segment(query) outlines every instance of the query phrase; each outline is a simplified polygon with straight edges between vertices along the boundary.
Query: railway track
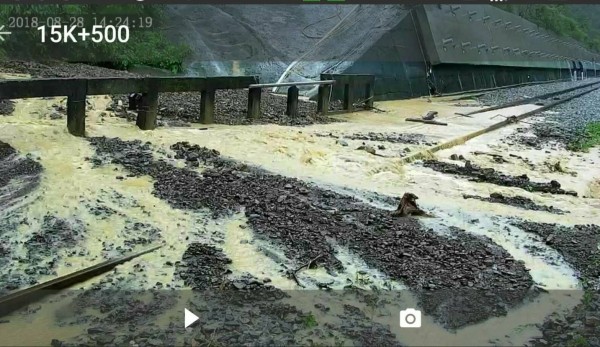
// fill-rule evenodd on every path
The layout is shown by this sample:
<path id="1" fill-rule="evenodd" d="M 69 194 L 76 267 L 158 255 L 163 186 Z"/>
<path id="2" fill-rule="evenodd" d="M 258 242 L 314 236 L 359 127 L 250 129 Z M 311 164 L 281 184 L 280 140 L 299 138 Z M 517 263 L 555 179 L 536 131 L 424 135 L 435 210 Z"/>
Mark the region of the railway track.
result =
<path id="1" fill-rule="evenodd" d="M 518 122 L 564 103 L 588 94 L 599 89 L 600 81 L 580 86 L 564 89 L 560 91 L 545 94 L 534 97 L 521 100 L 470 112 L 466 114 L 460 114 L 463 116 L 469 116 L 473 114 L 481 113 L 489 111 L 503 109 L 534 102 L 541 100 L 546 100 L 560 95 L 569 93 L 582 88 L 590 88 L 590 89 L 555 100 L 540 107 L 534 110 L 507 117 L 502 121 L 491 125 L 487 127 L 453 139 L 426 149 L 415 153 L 402 159 L 402 163 L 409 163 L 418 160 L 430 157 L 433 153 L 465 143 L 467 141 L 484 134 Z"/>
<path id="2" fill-rule="evenodd" d="M 547 100 L 558 96 L 564 94 L 569 93 L 573 91 L 585 88 L 600 84 L 600 81 L 594 82 L 557 91 L 543 94 L 532 97 L 526 98 L 521 99 L 498 105 L 485 108 L 479 110 L 475 110 L 471 112 L 463 113 L 456 113 L 457 115 L 470 117 L 475 114 L 482 113 L 490 111 L 527 104 L 539 102 L 543 100 Z"/>

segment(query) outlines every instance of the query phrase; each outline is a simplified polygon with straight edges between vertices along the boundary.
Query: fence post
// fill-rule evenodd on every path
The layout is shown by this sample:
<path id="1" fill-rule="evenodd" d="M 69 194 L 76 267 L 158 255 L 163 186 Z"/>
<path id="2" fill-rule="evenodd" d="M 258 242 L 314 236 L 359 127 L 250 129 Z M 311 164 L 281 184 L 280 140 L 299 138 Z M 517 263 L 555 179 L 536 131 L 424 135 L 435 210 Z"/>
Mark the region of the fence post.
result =
<path id="1" fill-rule="evenodd" d="M 256 118 L 260 116 L 261 89 L 262 88 L 250 88 L 249 90 L 248 103 L 247 118 L 251 120 Z"/>
<path id="2" fill-rule="evenodd" d="M 365 103 L 365 108 L 368 109 L 373 109 L 374 103 L 374 84 L 372 79 L 366 84 L 365 91 L 365 96 L 366 100 Z"/>
<path id="3" fill-rule="evenodd" d="M 287 103 L 286 114 L 291 117 L 293 118 L 297 116 L 298 114 L 298 104 L 299 90 L 297 86 L 292 86 L 288 88 L 287 95 Z"/>
<path id="4" fill-rule="evenodd" d="M 327 114 L 329 110 L 329 102 L 331 90 L 331 85 L 320 85 L 318 88 L 318 98 L 317 111 L 322 114 Z"/>
<path id="5" fill-rule="evenodd" d="M 85 128 L 87 85 L 87 80 L 80 80 L 75 82 L 74 89 L 67 99 L 67 127 L 70 134 L 81 137 L 85 136 Z"/>
<path id="6" fill-rule="evenodd" d="M 140 109 L 137 116 L 136 125 L 142 130 L 152 130 L 156 128 L 156 124 L 158 108 L 158 89 L 154 80 L 148 80 L 147 85 L 148 91 L 143 93 L 140 102 Z"/>
<path id="7" fill-rule="evenodd" d="M 344 100 L 343 104 L 344 110 L 346 110 L 350 112 L 354 112 L 354 107 L 353 102 L 354 104 L 354 98 L 353 83 L 349 82 L 351 83 L 346 83 L 344 86 Z"/>
<path id="8" fill-rule="evenodd" d="M 214 123 L 214 118 L 215 96 L 215 89 L 205 90 L 201 91 L 200 117 L 200 122 L 204 124 L 210 124 Z"/>

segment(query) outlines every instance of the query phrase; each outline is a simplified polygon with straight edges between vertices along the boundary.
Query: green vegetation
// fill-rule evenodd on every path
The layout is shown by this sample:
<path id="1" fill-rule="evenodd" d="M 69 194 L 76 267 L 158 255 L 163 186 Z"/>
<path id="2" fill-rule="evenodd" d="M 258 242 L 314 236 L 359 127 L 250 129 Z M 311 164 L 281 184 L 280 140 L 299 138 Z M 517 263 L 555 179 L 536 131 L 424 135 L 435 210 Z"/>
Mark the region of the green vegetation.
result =
<path id="1" fill-rule="evenodd" d="M 593 122 L 588 124 L 578 140 L 568 145 L 568 149 L 574 151 L 582 151 L 587 152 L 591 148 L 595 146 L 600 145 L 600 122 Z"/>
<path id="2" fill-rule="evenodd" d="M 0 23 L 10 23 L 9 17 L 20 17 L 27 18 L 22 24 L 29 28 L 9 28 L 13 33 L 9 39 L 0 43 L 0 58 L 28 60 L 58 60 L 89 63 L 112 68 L 125 69 L 135 65 L 145 65 L 169 70 L 175 73 L 182 71 L 184 59 L 191 53 L 189 47 L 173 43 L 166 38 L 164 31 L 165 26 L 164 5 L 139 5 L 0 5 Z M 83 26 L 90 32 L 94 24 L 100 24 L 101 18 L 129 18 L 130 36 L 127 43 L 116 42 L 110 43 L 103 42 L 95 43 L 88 39 L 84 42 L 72 43 L 41 43 L 41 33 L 36 27 L 53 24 L 58 17 L 61 25 L 70 25 L 74 19 L 83 17 Z M 140 29 L 140 18 L 147 25 Z M 132 24 L 133 20 L 139 21 L 135 29 Z"/>
<path id="3" fill-rule="evenodd" d="M 568 346 L 571 347 L 589 347 L 590 345 L 586 338 L 582 336 L 577 336 L 577 337 L 570 341 L 569 340 Z"/>
<path id="4" fill-rule="evenodd" d="M 318 324 L 315 317 L 311 312 L 308 316 L 304 317 L 304 326 L 307 328 L 312 328 L 317 326 Z"/>
<path id="5" fill-rule="evenodd" d="M 502 9 L 514 13 L 536 24 L 541 27 L 564 37 L 569 37 L 581 42 L 589 48 L 600 52 L 600 33 L 590 25 L 590 18 L 581 14 L 580 8 L 575 8 L 574 12 L 569 5 L 496 5 Z"/>

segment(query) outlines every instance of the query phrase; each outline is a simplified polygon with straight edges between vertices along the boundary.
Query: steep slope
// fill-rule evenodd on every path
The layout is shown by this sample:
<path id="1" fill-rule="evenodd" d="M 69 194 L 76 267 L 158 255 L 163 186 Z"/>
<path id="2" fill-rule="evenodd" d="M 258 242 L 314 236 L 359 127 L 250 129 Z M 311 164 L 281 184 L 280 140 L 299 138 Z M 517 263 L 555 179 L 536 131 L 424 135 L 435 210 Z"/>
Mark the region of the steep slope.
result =
<path id="1" fill-rule="evenodd" d="M 167 7 L 167 16 L 172 25 L 168 31 L 168 36 L 176 41 L 185 42 L 193 48 L 193 54 L 188 64 L 188 75 L 258 74 L 264 82 L 278 77 L 285 69 L 290 62 L 294 60 L 317 42 L 321 36 L 337 23 L 342 15 L 350 10 L 350 6 L 314 6 L 300 5 L 296 6 L 220 5 L 175 5 Z"/>

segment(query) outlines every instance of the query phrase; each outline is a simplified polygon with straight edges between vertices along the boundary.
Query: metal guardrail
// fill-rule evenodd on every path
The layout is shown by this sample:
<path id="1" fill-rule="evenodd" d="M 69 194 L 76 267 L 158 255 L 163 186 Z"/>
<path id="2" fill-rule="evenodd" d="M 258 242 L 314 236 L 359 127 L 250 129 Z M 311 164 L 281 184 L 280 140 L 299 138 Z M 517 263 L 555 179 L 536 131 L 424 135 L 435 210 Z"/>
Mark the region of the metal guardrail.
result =
<path id="1" fill-rule="evenodd" d="M 141 130 L 155 130 L 158 107 L 158 96 L 160 92 L 201 92 L 200 119 L 202 123 L 209 124 L 214 122 L 215 90 L 220 89 L 243 89 L 254 83 L 258 82 L 258 76 L 233 76 L 231 77 L 150 77 L 146 78 L 128 77 L 106 78 L 54 78 L 34 79 L 0 80 L 0 99 L 14 99 L 40 97 L 67 96 L 67 126 L 70 133 L 76 136 L 85 136 L 85 121 L 86 103 L 86 95 L 125 94 L 136 92 L 141 92 L 142 96 L 140 101 L 136 123 Z"/>
<path id="2" fill-rule="evenodd" d="M 316 81 L 294 82 L 276 83 L 256 84 L 252 84 L 248 87 L 250 88 L 262 88 L 277 87 L 294 86 L 317 85 L 327 85 L 334 84 L 336 80 L 324 80 L 320 81 Z"/>
<path id="3" fill-rule="evenodd" d="M 334 80 L 323 80 L 321 81 L 287 82 L 281 83 L 250 84 L 249 88 L 248 105 L 247 115 L 250 120 L 260 116 L 260 107 L 262 88 L 277 87 L 283 87 L 288 86 L 287 97 L 286 116 L 295 117 L 298 115 L 298 108 L 299 90 L 297 86 L 315 85 L 319 86 L 317 111 L 321 113 L 327 113 L 329 108 L 329 102 L 331 87 L 335 82 Z"/>

